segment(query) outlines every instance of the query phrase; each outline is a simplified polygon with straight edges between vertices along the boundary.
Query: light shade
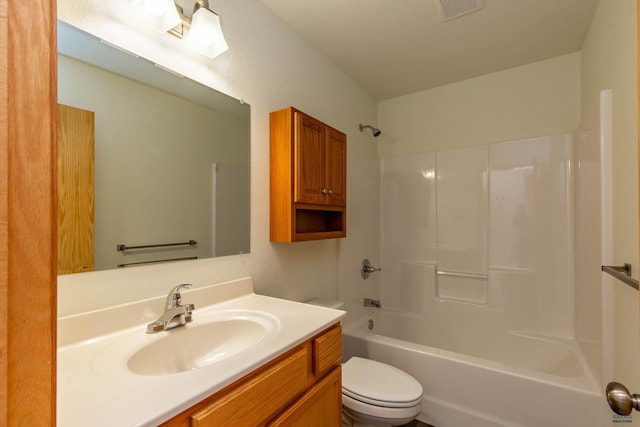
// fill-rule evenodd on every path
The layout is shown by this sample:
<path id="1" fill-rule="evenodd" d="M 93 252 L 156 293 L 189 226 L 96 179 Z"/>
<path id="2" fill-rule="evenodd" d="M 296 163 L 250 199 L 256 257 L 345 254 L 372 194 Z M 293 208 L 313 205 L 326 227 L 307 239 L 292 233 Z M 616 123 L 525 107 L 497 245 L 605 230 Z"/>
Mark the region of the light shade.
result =
<path id="1" fill-rule="evenodd" d="M 185 40 L 190 48 L 199 53 L 208 57 L 213 58 L 228 50 L 228 46 L 223 35 L 218 15 L 205 7 L 200 7 L 193 13 L 191 26 L 185 37 Z"/>
<path id="2" fill-rule="evenodd" d="M 181 24 L 182 22 L 173 0 L 132 0 L 135 19 L 139 22 L 160 32 L 165 32 Z"/>

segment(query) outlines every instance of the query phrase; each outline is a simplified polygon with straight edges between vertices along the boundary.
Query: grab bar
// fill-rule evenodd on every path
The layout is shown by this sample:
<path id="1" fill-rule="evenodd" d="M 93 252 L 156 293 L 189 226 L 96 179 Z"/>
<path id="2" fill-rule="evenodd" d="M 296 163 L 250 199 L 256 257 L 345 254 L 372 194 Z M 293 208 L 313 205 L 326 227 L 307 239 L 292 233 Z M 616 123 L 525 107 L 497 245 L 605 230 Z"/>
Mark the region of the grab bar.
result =
<path id="1" fill-rule="evenodd" d="M 615 278 L 619 280 L 633 288 L 639 291 L 639 285 L 638 280 L 631 278 L 631 264 L 626 263 L 622 266 L 601 266 L 601 270 L 611 275 Z"/>
<path id="2" fill-rule="evenodd" d="M 150 245 L 134 246 L 127 246 L 124 244 L 117 244 L 117 251 L 123 251 L 135 249 L 141 249 L 161 247 L 178 246 L 188 245 L 191 246 L 197 245 L 197 241 L 193 240 L 189 240 L 188 242 L 175 243 L 159 244 Z"/>
<path id="3" fill-rule="evenodd" d="M 189 260 L 193 260 L 198 259 L 197 255 L 192 257 L 184 257 L 180 258 L 164 259 L 147 261 L 118 264 L 118 268 L 123 268 L 129 266 L 142 265 L 146 264 L 159 263 L 176 261 Z"/>
<path id="4" fill-rule="evenodd" d="M 461 272 L 455 272 L 439 271 L 439 270 L 435 273 L 440 276 L 447 276 L 462 277 L 467 278 L 484 279 L 488 279 L 488 274 L 465 273 Z"/>

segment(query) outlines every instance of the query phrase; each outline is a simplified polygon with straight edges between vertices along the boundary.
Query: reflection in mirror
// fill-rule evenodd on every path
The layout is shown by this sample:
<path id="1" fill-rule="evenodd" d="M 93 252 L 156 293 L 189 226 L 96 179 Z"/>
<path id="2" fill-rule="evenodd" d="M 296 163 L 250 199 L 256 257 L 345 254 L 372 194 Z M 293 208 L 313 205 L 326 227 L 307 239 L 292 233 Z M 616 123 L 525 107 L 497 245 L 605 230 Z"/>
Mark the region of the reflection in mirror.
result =
<path id="1" fill-rule="evenodd" d="M 249 106 L 241 102 L 188 79 L 168 72 L 143 59 L 124 53 L 75 28 L 58 22 L 58 103 L 72 108 L 60 107 L 59 130 L 59 273 L 66 273 L 106 269 L 165 260 L 200 258 L 249 252 Z M 169 245 L 149 248 L 128 249 L 148 245 Z M 118 245 L 127 245 L 127 250 L 118 250 Z"/>

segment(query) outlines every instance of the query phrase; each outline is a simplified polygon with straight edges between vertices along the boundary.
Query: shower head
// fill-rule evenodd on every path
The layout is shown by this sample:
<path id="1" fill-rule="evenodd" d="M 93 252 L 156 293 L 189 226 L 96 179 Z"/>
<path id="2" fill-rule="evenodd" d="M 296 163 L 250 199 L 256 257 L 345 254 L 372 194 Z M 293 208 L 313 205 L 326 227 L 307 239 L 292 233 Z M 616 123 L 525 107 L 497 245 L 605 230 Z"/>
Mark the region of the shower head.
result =
<path id="1" fill-rule="evenodd" d="M 371 129 L 372 133 L 374 137 L 378 137 L 381 133 L 381 130 L 377 128 L 367 125 L 360 124 L 359 127 L 359 128 L 362 133 L 363 129 L 367 128 Z"/>

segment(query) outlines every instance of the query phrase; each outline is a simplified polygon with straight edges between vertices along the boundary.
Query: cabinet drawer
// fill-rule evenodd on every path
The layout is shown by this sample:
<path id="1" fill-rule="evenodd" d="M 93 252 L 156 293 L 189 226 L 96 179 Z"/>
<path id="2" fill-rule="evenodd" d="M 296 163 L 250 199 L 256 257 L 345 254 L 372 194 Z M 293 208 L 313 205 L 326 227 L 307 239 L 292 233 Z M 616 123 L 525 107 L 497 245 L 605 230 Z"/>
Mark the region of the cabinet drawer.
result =
<path id="1" fill-rule="evenodd" d="M 332 328 L 318 337 L 314 338 L 312 343 L 313 359 L 313 375 L 318 377 L 323 375 L 332 368 L 340 363 L 342 356 L 342 344 L 341 327 L 339 323 Z"/>
<path id="2" fill-rule="evenodd" d="M 289 356 L 260 374 L 251 378 L 204 408 L 191 415 L 191 425 L 195 427 L 210 426 L 221 426 L 233 419 L 235 425 L 244 426 L 254 426 L 263 424 L 307 388 L 307 369 L 308 353 L 307 346 L 304 346 Z"/>

